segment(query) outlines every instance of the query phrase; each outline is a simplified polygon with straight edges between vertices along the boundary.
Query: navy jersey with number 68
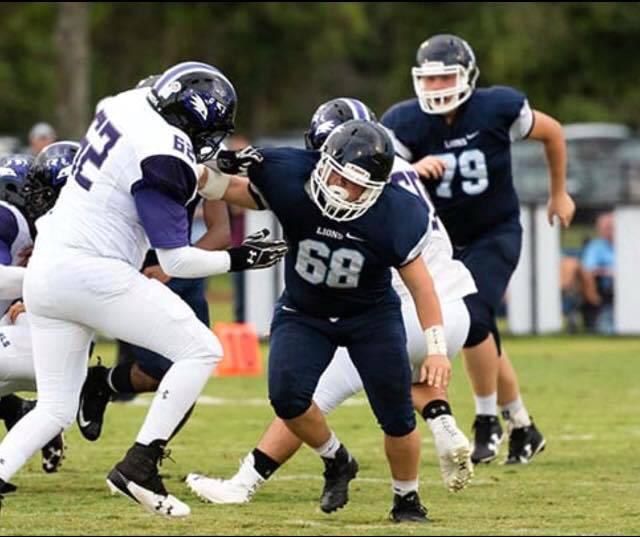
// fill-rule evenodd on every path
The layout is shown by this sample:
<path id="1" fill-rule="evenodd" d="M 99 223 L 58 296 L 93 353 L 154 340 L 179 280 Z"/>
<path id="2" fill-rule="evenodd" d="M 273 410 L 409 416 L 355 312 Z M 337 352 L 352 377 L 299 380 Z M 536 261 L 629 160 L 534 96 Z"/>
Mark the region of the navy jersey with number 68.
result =
<path id="1" fill-rule="evenodd" d="M 525 95 L 509 87 L 497 86 L 476 90 L 469 99 L 458 108 L 453 123 L 449 126 L 443 116 L 426 114 L 421 109 L 416 98 L 394 106 L 383 115 L 382 123 L 393 132 L 397 154 L 413 163 L 428 155 L 437 156 L 444 161 L 446 169 L 441 180 L 426 180 L 425 185 L 454 245 L 463 247 L 503 222 L 519 217 L 519 205 L 512 178 L 510 142 L 527 137 L 533 126 L 533 115 Z"/>
<path id="2" fill-rule="evenodd" d="M 421 255 L 428 236 L 429 212 L 424 201 L 399 186 L 391 184 L 386 186 L 377 202 L 362 217 L 346 222 L 337 222 L 324 216 L 307 193 L 308 183 L 320 156 L 320 152 L 286 148 L 262 149 L 264 161 L 249 168 L 252 193 L 272 210 L 282 225 L 289 248 L 285 261 L 285 289 L 284 299 L 291 307 L 311 316 L 326 318 L 335 317 L 348 317 L 361 314 L 380 304 L 400 302 L 391 285 L 391 267 L 401 267 Z"/>

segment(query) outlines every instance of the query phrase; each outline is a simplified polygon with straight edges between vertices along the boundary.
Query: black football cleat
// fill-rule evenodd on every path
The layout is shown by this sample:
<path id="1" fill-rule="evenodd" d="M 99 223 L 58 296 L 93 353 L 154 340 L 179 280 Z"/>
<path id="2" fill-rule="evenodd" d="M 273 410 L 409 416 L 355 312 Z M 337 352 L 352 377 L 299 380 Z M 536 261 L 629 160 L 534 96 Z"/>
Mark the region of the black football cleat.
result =
<path id="1" fill-rule="evenodd" d="M 82 434 L 88 441 L 95 441 L 100 437 L 106 408 L 113 393 L 107 382 L 108 368 L 101 365 L 89 367 L 87 376 L 81 392 L 79 407 L 77 417 L 77 423 Z"/>
<path id="2" fill-rule="evenodd" d="M 342 444 L 336 453 L 335 459 L 323 458 L 325 466 L 324 476 L 325 482 L 321 500 L 321 510 L 326 513 L 331 513 L 345 506 L 348 502 L 348 486 L 350 481 L 355 478 L 359 469 L 357 462 Z"/>
<path id="3" fill-rule="evenodd" d="M 187 517 L 190 513 L 190 507 L 168 493 L 158 472 L 158 466 L 167 455 L 161 442 L 156 441 L 148 446 L 136 443 L 129 449 L 124 459 L 115 465 L 107 477 L 107 484 L 113 494 L 120 494 L 138 503 L 148 511 L 154 514 L 172 518 Z"/>
<path id="4" fill-rule="evenodd" d="M 397 523 L 406 522 L 425 523 L 429 522 L 427 508 L 421 504 L 419 496 L 417 492 L 412 492 L 404 496 L 394 495 L 393 507 L 389 516 L 390 520 Z"/>
<path id="5" fill-rule="evenodd" d="M 488 463 L 495 459 L 498 455 L 499 449 L 504 437 L 503 430 L 497 416 L 487 415 L 477 415 L 473 424 L 474 436 L 474 447 L 471 456 L 471 460 L 473 464 Z"/>
<path id="6" fill-rule="evenodd" d="M 524 427 L 514 428 L 510 431 L 509 438 L 509 448 L 508 455 L 504 463 L 507 464 L 526 464 L 530 462 L 535 455 L 544 451 L 546 444 L 546 440 L 532 421 L 530 426 Z"/>

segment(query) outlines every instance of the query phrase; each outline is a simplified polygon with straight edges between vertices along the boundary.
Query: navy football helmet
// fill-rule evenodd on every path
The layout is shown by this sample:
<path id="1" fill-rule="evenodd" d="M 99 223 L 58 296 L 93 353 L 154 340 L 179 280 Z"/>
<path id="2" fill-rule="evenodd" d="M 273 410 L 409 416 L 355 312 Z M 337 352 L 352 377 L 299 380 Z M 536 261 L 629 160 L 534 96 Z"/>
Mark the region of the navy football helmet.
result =
<path id="1" fill-rule="evenodd" d="M 432 37 L 420 45 L 417 54 L 417 60 L 418 66 L 412 68 L 412 73 L 414 88 L 422 110 L 429 114 L 443 114 L 454 110 L 469 98 L 474 91 L 479 72 L 476 62 L 474 52 L 466 41 L 454 35 L 441 34 Z M 448 88 L 437 90 L 426 90 L 423 85 L 420 78 L 424 77 L 456 75 L 456 83 Z"/>
<path id="2" fill-rule="evenodd" d="M 393 144 L 385 129 L 377 123 L 364 120 L 350 120 L 334 129 L 326 140 L 321 149 L 321 157 L 312 173 L 310 191 L 311 197 L 324 216 L 336 221 L 350 221 L 360 217 L 375 203 L 390 180 L 390 174 L 393 166 L 395 155 Z M 334 172 L 365 189 L 356 201 L 349 201 L 346 189 L 336 185 L 329 185 L 329 179 Z"/>
<path id="3" fill-rule="evenodd" d="M 72 163 L 80 147 L 78 143 L 70 141 L 63 141 L 48 145 L 38 154 L 32 165 L 22 190 L 25 202 L 27 216 L 33 221 L 49 211 L 54 205 L 62 188 L 66 184 L 66 180 L 70 176 Z"/>
<path id="4" fill-rule="evenodd" d="M 234 131 L 237 102 L 236 91 L 231 83 L 221 71 L 207 64 L 198 62 L 186 62 L 174 66 L 164 72 L 153 84 L 148 96 L 148 100 L 154 109 L 170 124 L 185 132 L 192 142 L 197 162 L 204 162 L 214 156 L 225 137 Z"/>
<path id="5" fill-rule="evenodd" d="M 313 115 L 309 129 L 304 133 L 305 147 L 309 150 L 319 150 L 330 133 L 338 126 L 352 119 L 359 119 L 369 121 L 378 121 L 372 110 L 359 100 L 351 98 L 337 98 L 326 102 L 319 106 Z"/>
<path id="6" fill-rule="evenodd" d="M 0 200 L 7 202 L 14 206 L 22 212 L 25 212 L 25 198 L 22 190 L 34 160 L 32 156 L 25 154 L 15 154 L 0 158 Z"/>

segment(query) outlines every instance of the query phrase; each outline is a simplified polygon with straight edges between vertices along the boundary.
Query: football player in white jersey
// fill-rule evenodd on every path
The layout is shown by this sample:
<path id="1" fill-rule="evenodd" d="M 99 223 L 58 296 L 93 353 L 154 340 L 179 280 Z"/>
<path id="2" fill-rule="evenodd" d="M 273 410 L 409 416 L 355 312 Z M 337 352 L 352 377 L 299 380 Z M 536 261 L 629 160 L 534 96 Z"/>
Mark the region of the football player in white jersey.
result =
<path id="1" fill-rule="evenodd" d="M 393 270 L 393 285 L 401 300 L 409 354 L 412 364 L 414 386 L 412 392 L 414 407 L 428 423 L 432 431 L 445 485 L 452 491 L 462 490 L 469 482 L 474 471 L 470 458 L 471 450 L 469 442 L 456 423 L 447 400 L 447 389 L 419 383 L 420 367 L 427 352 L 425 338 L 410 294 L 395 270 Z M 425 200 L 436 223 L 422 255 L 434 281 L 442 311 L 446 344 L 449 358 L 453 358 L 461 348 L 469 329 L 469 315 L 462 298 L 477 291 L 471 274 L 460 262 L 453 260 L 452 247 L 445 229 L 438 221 L 429 198 L 412 166 L 401 158 L 396 158 L 391 176 L 392 180 Z M 247 455 L 237 473 L 229 480 L 212 479 L 196 474 L 189 474 L 187 484 L 198 496 L 215 503 L 244 503 L 250 501 L 260 485 L 300 448 L 302 442 L 290 432 L 281 420 L 275 419 L 252 452 Z M 345 348 L 339 348 L 330 365 L 321 378 L 313 399 L 326 415 L 348 398 L 363 389 L 362 382 Z M 312 118 L 311 125 L 305 136 L 305 144 L 308 149 L 319 149 L 329 134 L 339 125 L 351 119 L 375 120 L 374 113 L 359 100 L 342 98 L 332 100 L 320 106 Z"/>
<path id="2" fill-rule="evenodd" d="M 25 266 L 32 249 L 35 232 L 34 221 L 54 204 L 79 144 L 72 142 L 58 142 L 45 147 L 35 159 L 28 155 L 11 155 L 0 160 L 0 236 L 0 311 L 6 313 L 0 321 L 0 416 L 9 430 L 28 412 L 35 407 L 36 402 L 18 397 L 15 393 L 19 391 L 36 391 L 36 386 L 30 330 L 26 315 L 20 315 L 24 308 L 19 301 L 9 308 L 12 302 L 21 298 L 23 280 L 26 270 Z M 42 448 L 42 469 L 48 473 L 57 471 L 61 464 L 65 448 L 63 436 L 58 434 Z"/>
<path id="3" fill-rule="evenodd" d="M 174 277 L 200 277 L 222 272 L 272 266 L 287 252 L 284 241 L 264 241 L 265 232 L 256 234 L 238 248 L 213 252 L 189 246 L 186 204 L 197 194 L 196 164 L 213 156 L 224 137 L 235 128 L 236 90 L 220 71 L 204 63 L 186 62 L 169 68 L 152 87 L 127 91 L 103 101 L 74 161 L 69 178 L 54 209 L 37 221 L 39 233 L 24 281 L 23 293 L 30 321 L 39 399 L 36 408 L 17 423 L 0 445 L 0 485 L 5 484 L 40 447 L 72 424 L 76 415 L 80 393 L 87 371 L 87 351 L 96 330 L 157 352 L 175 362 L 162 381 L 134 445 L 108 475 L 107 482 L 112 491 L 130 497 L 152 513 L 172 517 L 188 516 L 191 508 L 167 492 L 157 469 L 169 437 L 197 398 L 222 354 L 220 342 L 179 297 L 158 281 L 146 277 L 138 271 L 148 247 L 155 247 L 163 272 Z"/>

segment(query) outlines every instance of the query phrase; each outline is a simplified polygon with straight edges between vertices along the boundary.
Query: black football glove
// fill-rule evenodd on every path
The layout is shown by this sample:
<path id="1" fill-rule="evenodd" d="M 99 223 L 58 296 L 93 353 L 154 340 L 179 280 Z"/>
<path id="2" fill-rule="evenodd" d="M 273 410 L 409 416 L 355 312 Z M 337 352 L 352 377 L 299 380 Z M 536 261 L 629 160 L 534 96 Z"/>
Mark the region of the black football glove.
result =
<path id="1" fill-rule="evenodd" d="M 255 147 L 249 146 L 239 151 L 221 150 L 216 154 L 216 165 L 220 172 L 231 175 L 247 176 L 249 166 L 255 163 L 259 163 L 263 161 L 263 155 Z"/>
<path id="2" fill-rule="evenodd" d="M 231 258 L 231 265 L 230 272 L 244 271 L 244 270 L 265 268 L 273 266 L 285 256 L 288 250 L 288 246 L 284 240 L 279 240 L 271 241 L 265 240 L 269 233 L 269 229 L 263 229 L 246 237 L 241 246 L 233 248 L 227 250 Z"/>

